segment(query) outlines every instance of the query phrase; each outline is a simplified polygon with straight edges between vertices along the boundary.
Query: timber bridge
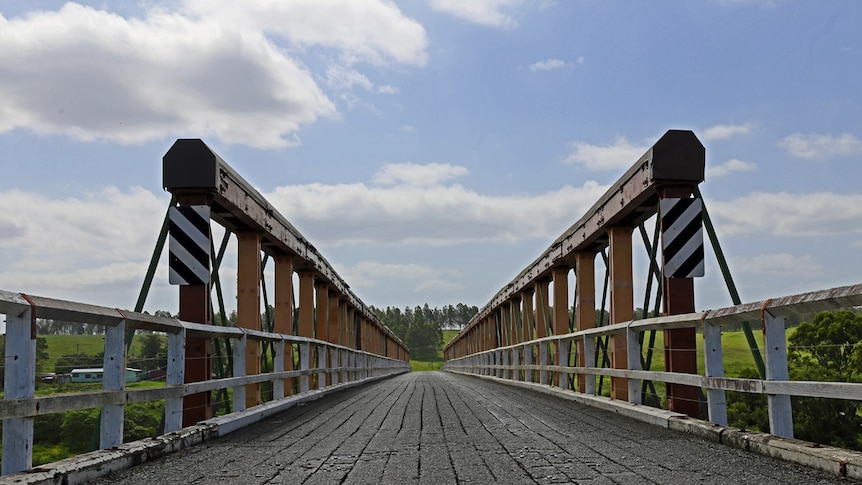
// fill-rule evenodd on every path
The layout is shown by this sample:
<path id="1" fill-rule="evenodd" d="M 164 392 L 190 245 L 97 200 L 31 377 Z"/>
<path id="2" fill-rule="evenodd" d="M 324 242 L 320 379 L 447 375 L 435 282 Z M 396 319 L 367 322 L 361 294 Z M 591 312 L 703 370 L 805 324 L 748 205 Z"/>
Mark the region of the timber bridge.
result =
<path id="1" fill-rule="evenodd" d="M 795 439 L 791 397 L 862 400 L 862 384 L 790 380 L 785 319 L 820 311 L 862 306 L 862 284 L 746 303 L 740 302 L 699 191 L 705 172 L 705 150 L 692 131 L 668 131 L 577 221 L 491 299 L 445 349 L 444 372 L 409 372 L 409 350 L 379 319 L 300 232 L 201 140 L 179 139 L 164 156 L 164 187 L 173 195 L 142 295 L 133 311 L 0 290 L 0 313 L 6 314 L 5 393 L 1 402 L 3 483 L 77 483 L 95 481 L 134 483 L 721 483 L 758 481 L 766 483 L 825 483 L 862 477 L 862 454 Z M 37 318 L 86 323 L 105 328 L 102 390 L 71 394 L 36 395 Z M 34 421 L 43 415 L 100 408 L 96 451 L 33 467 Z M 166 335 L 168 353 L 164 386 L 139 388 L 125 383 L 126 353 L 131 339 L 145 331 Z M 704 274 L 705 231 L 722 269 L 734 306 L 702 312 L 694 308 L 695 278 Z M 178 318 L 142 314 L 144 298 L 166 239 L 169 243 L 170 281 L 179 286 Z M 766 395 L 770 429 L 760 433 L 728 424 L 727 393 Z M 127 407 L 144 401 L 164 405 L 163 434 L 138 441 L 126 440 L 123 423 Z M 228 240 L 235 235 L 238 249 L 236 326 L 227 326 L 218 274 Z M 758 377 L 725 376 L 728 332 L 741 327 Z M 635 314 L 632 261 L 634 240 L 642 239 L 650 260 L 643 306 L 651 317 Z M 270 261 L 274 265 L 273 314 L 262 273 Z M 216 251 L 210 224 L 224 228 L 224 238 Z M 229 399 L 229 410 L 215 406 L 216 397 Z M 268 316 L 262 323 L 261 301 Z"/>

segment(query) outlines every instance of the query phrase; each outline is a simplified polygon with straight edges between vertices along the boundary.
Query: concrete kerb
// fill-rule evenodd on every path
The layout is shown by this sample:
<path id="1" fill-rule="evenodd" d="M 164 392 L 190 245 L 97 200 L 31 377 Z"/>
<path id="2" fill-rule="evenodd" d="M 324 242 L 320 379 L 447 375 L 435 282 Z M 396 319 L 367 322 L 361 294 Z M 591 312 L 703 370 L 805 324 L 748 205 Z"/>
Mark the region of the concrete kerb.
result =
<path id="1" fill-rule="evenodd" d="M 149 439 L 126 443 L 114 449 L 99 450 L 33 468 L 27 471 L 0 477 L 0 483 L 19 484 L 67 484 L 86 483 L 113 472 L 120 471 L 145 462 L 150 461 L 170 453 L 184 449 L 218 437 L 218 428 L 212 424 L 198 424 L 176 432 Z"/>
<path id="2" fill-rule="evenodd" d="M 407 370 L 328 387 L 264 404 L 249 410 L 238 412 L 204 421 L 176 432 L 152 438 L 126 443 L 116 448 L 95 451 L 32 468 L 26 471 L 0 477 L 0 484 L 58 484 L 71 485 L 90 482 L 108 474 L 126 469 L 217 438 L 300 404 L 317 400 L 329 394 L 399 375 Z"/>
<path id="3" fill-rule="evenodd" d="M 491 376 L 485 376 L 453 371 L 447 371 L 476 378 L 480 378 L 553 396 L 601 409 L 669 429 L 693 435 L 697 437 L 743 450 L 812 468 L 839 476 L 862 481 L 862 452 L 842 449 L 799 440 L 778 437 L 774 435 L 725 426 L 689 417 L 687 415 L 611 399 L 605 397 L 588 395 L 547 385 L 518 381 L 512 381 Z"/>

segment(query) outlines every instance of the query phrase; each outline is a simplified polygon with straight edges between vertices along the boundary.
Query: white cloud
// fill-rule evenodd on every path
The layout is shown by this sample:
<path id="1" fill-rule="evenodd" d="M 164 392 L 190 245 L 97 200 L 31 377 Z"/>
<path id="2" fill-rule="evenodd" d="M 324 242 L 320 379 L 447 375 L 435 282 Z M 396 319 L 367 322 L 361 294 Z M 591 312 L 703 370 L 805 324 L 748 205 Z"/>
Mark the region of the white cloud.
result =
<path id="1" fill-rule="evenodd" d="M 354 86 L 358 86 L 369 91 L 373 89 L 374 85 L 367 77 L 354 69 L 338 65 L 327 67 L 326 74 L 326 82 L 329 87 L 336 90 L 349 90 Z"/>
<path id="2" fill-rule="evenodd" d="M 161 226 L 168 203 L 147 190 L 137 187 L 122 191 L 112 186 L 98 192 L 87 194 L 82 197 L 61 199 L 15 190 L 0 193 L 4 208 L 0 213 L 0 228 L 7 228 L 0 235 L 0 283 L 15 286 L 6 290 L 26 291 L 46 295 L 68 294 L 77 290 L 86 295 L 88 289 L 96 295 L 95 288 L 110 292 L 121 288 L 133 293 L 140 285 Z M 134 301 L 127 297 L 131 307 Z"/>
<path id="3" fill-rule="evenodd" d="M 524 0 L 432 0 L 431 5 L 434 9 L 477 24 L 493 27 L 516 27 L 517 23 L 510 11 L 522 4 Z"/>
<path id="4" fill-rule="evenodd" d="M 398 94 L 399 92 L 398 88 L 395 87 L 390 85 L 383 85 L 378 87 L 378 92 L 382 94 Z"/>
<path id="5" fill-rule="evenodd" d="M 529 67 L 532 72 L 543 71 L 548 71 L 563 68 L 567 66 L 566 62 L 560 59 L 545 59 L 547 60 L 538 61 L 530 65 Z"/>
<path id="6" fill-rule="evenodd" d="M 759 166 L 755 163 L 742 161 L 737 159 L 731 159 L 724 163 L 712 167 L 707 170 L 707 176 L 717 178 L 722 177 L 734 172 L 744 172 L 756 170 Z"/>
<path id="7" fill-rule="evenodd" d="M 797 255 L 786 253 L 764 254 L 751 257 L 735 257 L 730 259 L 730 265 L 733 270 L 741 274 L 751 274 L 761 276 L 768 275 L 773 277 L 783 275 L 797 275 L 804 274 L 813 276 L 823 272 L 823 266 L 809 255 Z"/>
<path id="8" fill-rule="evenodd" d="M 719 231 L 729 236 L 744 236 L 764 234 L 786 237 L 855 234 L 862 233 L 862 194 L 843 195 L 825 192 L 815 193 L 763 193 L 757 192 L 729 201 L 709 202 L 709 211 Z"/>
<path id="9" fill-rule="evenodd" d="M 124 143 L 138 143 L 161 138 L 189 136 L 216 136 L 223 142 L 245 144 L 261 148 L 285 147 L 297 143 L 296 132 L 303 126 L 337 114 L 335 105 L 316 83 L 314 75 L 291 52 L 306 52 L 306 47 L 315 46 L 337 50 L 345 66 L 361 60 L 376 63 L 393 62 L 419 66 L 425 64 L 427 40 L 423 28 L 386 0 L 302 0 L 290 2 L 263 1 L 249 3 L 189 0 L 180 13 L 162 8 L 147 11 L 139 18 L 130 18 L 70 2 L 57 11 L 36 11 L 27 16 L 7 19 L 0 14 L 0 64 L 5 72 L 0 77 L 0 134 L 19 128 L 47 135 L 64 135 L 81 141 L 106 140 Z M 346 66 L 327 73 L 328 82 L 345 89 L 356 85 L 371 90 L 371 83 L 363 74 Z M 275 44 L 273 34 L 288 44 Z"/>
<path id="10" fill-rule="evenodd" d="M 531 196 L 492 197 L 480 194 L 458 185 L 401 185 L 370 187 L 360 183 L 335 185 L 312 184 L 280 187 L 265 195 L 272 204 L 316 243 L 329 245 L 362 242 L 385 244 L 421 243 L 432 244 L 454 244 L 471 241 L 514 242 L 532 238 L 554 238 L 572 223 L 572 214 L 584 213 L 607 188 L 590 181 L 580 187 L 565 186 L 558 190 Z"/>
<path id="11" fill-rule="evenodd" d="M 428 42 L 424 29 L 417 21 L 404 16 L 395 3 L 387 0 L 257 0 L 253 2 L 237 2 L 233 0 L 185 0 L 185 10 L 204 19 L 215 19 L 224 24 L 233 25 L 252 31 L 259 30 L 281 36 L 300 46 L 322 46 L 340 50 L 348 62 L 365 61 L 380 63 L 393 60 L 399 63 L 421 66 L 427 62 L 426 50 Z"/>
<path id="12" fill-rule="evenodd" d="M 703 138 L 708 141 L 726 139 L 738 135 L 743 135 L 750 134 L 753 130 L 754 127 L 752 123 L 746 123 L 739 125 L 716 125 L 703 131 Z"/>
<path id="13" fill-rule="evenodd" d="M 465 167 L 446 164 L 433 163 L 427 164 L 399 163 L 387 163 L 371 178 L 374 183 L 382 185 L 388 185 L 405 184 L 411 186 L 434 186 L 453 179 L 467 175 L 468 171 Z"/>
<path id="14" fill-rule="evenodd" d="M 532 72 L 556 70 L 577 65 L 584 65 L 584 57 L 580 56 L 573 62 L 568 62 L 564 60 L 554 58 L 538 61 L 530 65 L 529 68 Z"/>
<path id="15" fill-rule="evenodd" d="M 646 145 L 634 145 L 622 136 L 617 136 L 614 143 L 610 145 L 595 145 L 580 141 L 574 143 L 572 153 L 565 159 L 564 163 L 572 163 L 581 165 L 590 170 L 607 170 L 626 169 L 633 165 L 646 151 L 650 147 Z"/>
<path id="16" fill-rule="evenodd" d="M 790 156 L 803 159 L 820 160 L 847 157 L 862 154 L 862 140 L 851 134 L 847 133 L 837 136 L 826 134 L 803 134 L 798 132 L 786 137 L 778 143 L 779 147 L 784 149 Z"/>
<path id="17" fill-rule="evenodd" d="M 381 281 L 390 282 L 397 279 L 403 284 L 412 284 L 415 291 L 451 289 L 454 285 L 464 287 L 459 283 L 455 282 L 461 275 L 457 270 L 436 266 L 416 264 L 403 264 L 383 263 L 372 261 L 361 261 L 351 266 L 334 264 L 336 271 L 353 286 L 372 287 L 379 286 Z M 447 282 L 446 286 L 441 284 Z"/>

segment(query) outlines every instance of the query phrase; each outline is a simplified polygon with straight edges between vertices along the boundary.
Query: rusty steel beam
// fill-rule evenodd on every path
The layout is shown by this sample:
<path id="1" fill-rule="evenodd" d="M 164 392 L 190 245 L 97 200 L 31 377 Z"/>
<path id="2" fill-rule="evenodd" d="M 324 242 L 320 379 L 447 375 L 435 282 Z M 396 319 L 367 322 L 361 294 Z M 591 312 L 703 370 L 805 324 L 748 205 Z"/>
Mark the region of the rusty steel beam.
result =
<path id="1" fill-rule="evenodd" d="M 551 246 L 504 287 L 490 300 L 452 342 L 456 341 L 479 321 L 494 311 L 514 295 L 540 280 L 549 277 L 553 269 L 563 267 L 571 268 L 575 266 L 576 256 L 580 251 L 597 253 L 608 246 L 607 230 L 610 226 L 627 225 L 634 227 L 655 215 L 659 196 L 658 188 L 669 185 L 696 185 L 704 181 L 705 165 L 705 148 L 691 130 L 669 130 L 652 146 L 635 163 L 583 216 L 553 242 Z"/>
<path id="2" fill-rule="evenodd" d="M 255 189 L 200 139 L 178 139 L 163 157 L 163 187 L 172 193 L 203 194 L 211 196 L 211 218 L 232 232 L 257 231 L 262 233 L 262 250 L 272 256 L 283 255 L 293 256 L 294 270 L 309 270 L 314 272 L 317 279 L 324 281 L 385 334 L 404 348 L 404 343 L 381 322 L 369 307 L 362 302 L 313 245 Z"/>

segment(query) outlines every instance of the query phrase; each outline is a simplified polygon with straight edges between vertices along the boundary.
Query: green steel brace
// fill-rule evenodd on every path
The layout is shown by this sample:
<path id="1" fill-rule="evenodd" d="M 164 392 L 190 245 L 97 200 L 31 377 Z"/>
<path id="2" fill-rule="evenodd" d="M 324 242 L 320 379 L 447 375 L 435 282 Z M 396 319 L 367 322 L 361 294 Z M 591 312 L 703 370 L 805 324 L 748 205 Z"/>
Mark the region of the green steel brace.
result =
<path id="1" fill-rule="evenodd" d="M 605 266 L 605 275 L 603 288 L 602 301 L 599 315 L 599 319 L 596 323 L 596 327 L 604 326 L 604 316 L 606 308 L 608 290 L 610 277 L 609 272 L 609 262 L 607 253 L 603 249 L 601 253 Z M 607 348 L 609 340 L 608 336 L 597 338 L 596 345 L 602 352 L 601 368 L 610 367 L 610 362 Z M 604 376 L 600 375 L 597 391 L 597 395 L 602 395 Z M 599 354 L 596 350 L 596 365 L 598 365 Z"/>
<path id="2" fill-rule="evenodd" d="M 222 289 L 218 270 L 223 259 L 231 235 L 230 231 L 226 229 L 217 255 L 212 242 L 212 234 L 210 237 L 210 248 L 213 286 L 216 291 L 216 296 L 219 309 L 219 324 L 222 326 L 228 326 L 229 322 L 226 314 Z M 233 364 L 233 356 L 229 339 L 224 339 L 225 351 L 226 357 L 222 354 L 221 339 L 213 339 L 213 344 L 215 348 L 216 374 L 219 378 L 227 377 L 229 372 L 232 374 Z M 227 398 L 227 389 L 222 389 L 217 392 L 215 401 L 217 407 L 219 402 L 225 402 L 226 413 L 231 411 L 231 403 Z M 210 320 L 215 322 L 213 306 L 210 303 Z"/>
<path id="3" fill-rule="evenodd" d="M 658 271 L 658 265 L 656 260 L 658 243 L 651 244 L 647 234 L 643 222 L 639 226 L 639 230 L 648 253 L 650 257 L 650 265 L 648 274 L 643 307 L 644 319 L 649 315 L 649 307 L 653 277 L 655 277 L 657 288 L 656 305 L 658 306 L 661 300 L 662 289 L 661 284 L 661 277 Z M 652 397 L 652 404 L 656 407 L 661 407 L 659 400 L 653 381 L 648 380 L 643 382 L 647 385 L 642 388 L 642 402 L 647 403 L 647 396 Z M 641 354 L 641 361 L 642 369 L 646 370 L 650 370 L 655 340 L 656 330 L 651 330 L 650 335 L 646 358 Z M 654 242 L 658 241 L 660 233 L 660 226 L 656 223 L 653 240 Z M 643 346 L 644 335 L 642 332 L 639 336 L 639 343 Z M 657 307 L 654 314 L 658 312 Z"/>
<path id="4" fill-rule="evenodd" d="M 720 245 L 712 223 L 704 202 L 702 210 L 703 222 L 710 241 L 733 303 L 735 305 L 741 305 L 741 300 L 731 274 L 725 257 Z M 752 332 L 749 322 L 743 322 L 742 327 L 761 379 L 765 379 L 766 377 L 764 362 L 757 343 Z M 699 187 L 695 187 L 693 192 L 694 196 L 703 200 Z"/>

